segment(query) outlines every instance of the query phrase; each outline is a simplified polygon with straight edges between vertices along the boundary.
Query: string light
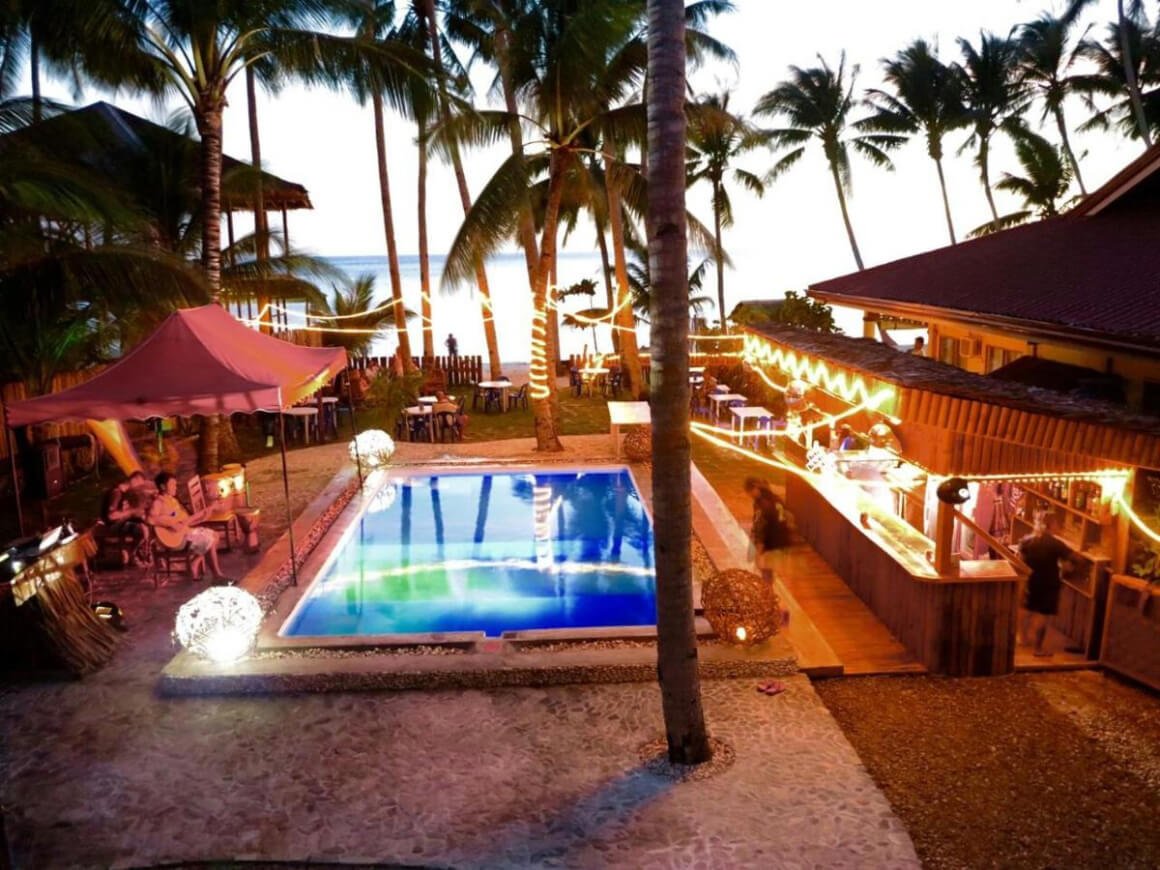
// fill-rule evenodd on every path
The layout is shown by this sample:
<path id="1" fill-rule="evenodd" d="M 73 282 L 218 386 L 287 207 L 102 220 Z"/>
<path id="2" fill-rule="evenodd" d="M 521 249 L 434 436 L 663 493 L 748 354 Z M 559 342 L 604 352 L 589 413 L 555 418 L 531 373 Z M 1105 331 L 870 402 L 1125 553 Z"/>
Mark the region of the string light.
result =
<path id="1" fill-rule="evenodd" d="M 895 394 L 893 387 L 884 387 L 873 393 L 864 379 L 856 375 L 850 375 L 843 371 L 831 372 L 823 360 L 811 361 L 809 357 L 780 347 L 774 347 L 769 341 L 747 333 L 744 337 L 745 348 L 743 354 L 746 361 L 760 371 L 760 365 L 766 365 L 778 369 L 790 377 L 806 381 L 851 404 L 867 402 L 883 390 L 887 391 L 888 397 L 893 398 Z M 884 403 L 885 398 L 876 400 L 876 405 Z"/>
<path id="2" fill-rule="evenodd" d="M 551 394 L 549 383 L 547 351 L 547 317 L 545 303 L 534 304 L 532 320 L 531 359 L 529 366 L 529 392 L 532 400 L 546 400 Z"/>
<path id="3" fill-rule="evenodd" d="M 1122 491 L 1115 494 L 1112 501 L 1120 508 L 1133 526 L 1144 535 L 1155 543 L 1160 543 L 1160 534 L 1151 528 L 1133 509 L 1128 503 Z"/>

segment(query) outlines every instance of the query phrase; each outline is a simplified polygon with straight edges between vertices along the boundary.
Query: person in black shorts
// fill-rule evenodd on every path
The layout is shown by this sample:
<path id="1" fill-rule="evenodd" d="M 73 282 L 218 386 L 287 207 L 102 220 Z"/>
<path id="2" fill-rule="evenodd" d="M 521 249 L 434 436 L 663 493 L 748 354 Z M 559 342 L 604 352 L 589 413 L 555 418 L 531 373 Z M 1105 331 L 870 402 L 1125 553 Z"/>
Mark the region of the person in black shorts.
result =
<path id="1" fill-rule="evenodd" d="M 773 578 L 772 567 L 764 556 L 789 544 L 790 540 L 789 513 L 783 500 L 775 493 L 767 482 L 755 477 L 746 478 L 744 486 L 746 492 L 753 500 L 754 515 L 751 530 L 751 539 L 756 552 L 755 561 L 764 579 L 771 582 Z"/>
<path id="2" fill-rule="evenodd" d="M 1018 547 L 1022 559 L 1031 570 L 1026 582 L 1024 627 L 1023 636 L 1026 643 L 1029 633 L 1034 639 L 1034 655 L 1039 656 L 1051 655 L 1044 647 L 1049 617 L 1057 612 L 1062 582 L 1059 564 L 1071 556 L 1071 549 L 1054 535 L 1058 530 L 1058 518 L 1050 514 L 1045 517 L 1043 524 L 1019 542 Z"/>
<path id="3" fill-rule="evenodd" d="M 147 544 L 149 533 L 145 520 L 145 513 L 140 496 L 146 486 L 145 475 L 139 470 L 131 473 L 127 479 L 122 481 L 109 490 L 105 495 L 102 504 L 101 517 L 109 534 L 132 538 L 133 545 L 123 553 L 123 563 L 127 564 L 130 558 L 139 565 L 148 561 L 148 549 Z"/>

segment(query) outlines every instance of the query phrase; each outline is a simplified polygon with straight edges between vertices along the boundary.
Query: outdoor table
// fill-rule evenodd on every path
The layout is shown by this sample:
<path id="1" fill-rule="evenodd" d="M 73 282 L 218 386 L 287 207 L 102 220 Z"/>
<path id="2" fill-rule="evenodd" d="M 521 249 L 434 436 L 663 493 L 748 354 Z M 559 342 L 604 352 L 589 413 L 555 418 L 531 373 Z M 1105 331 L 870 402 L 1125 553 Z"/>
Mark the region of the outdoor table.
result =
<path id="1" fill-rule="evenodd" d="M 649 425 L 651 421 L 651 414 L 649 402 L 644 401 L 608 401 L 607 405 L 609 413 L 611 434 L 616 458 L 620 457 L 620 426 L 625 425 Z"/>
<path id="2" fill-rule="evenodd" d="M 716 423 L 720 421 L 722 407 L 727 407 L 734 402 L 744 403 L 748 400 L 744 395 L 730 392 L 724 392 L 722 393 L 713 393 L 709 394 L 708 399 L 713 405 L 713 418 Z"/>
<path id="3" fill-rule="evenodd" d="M 417 402 L 422 406 L 426 406 L 428 405 L 432 406 L 438 403 L 439 399 L 435 396 L 419 396 Z M 454 403 L 457 401 L 455 396 L 448 395 L 445 400 Z"/>
<path id="4" fill-rule="evenodd" d="M 281 413 L 285 416 L 293 417 L 302 421 L 303 425 L 303 436 L 305 445 L 311 443 L 311 434 L 312 428 L 317 435 L 317 424 L 319 412 L 317 407 L 294 406 L 290 408 L 284 409 Z"/>
<path id="5" fill-rule="evenodd" d="M 688 370 L 691 375 L 704 375 L 706 367 L 704 366 L 689 366 Z"/>
<path id="6" fill-rule="evenodd" d="M 746 422 L 753 420 L 756 428 L 760 426 L 761 419 L 769 419 L 772 428 L 773 413 L 764 407 L 745 406 L 747 407 L 734 407 L 730 409 L 732 416 L 732 425 L 733 431 L 739 433 L 739 441 L 743 443 L 746 432 Z M 761 429 L 755 428 L 753 432 L 755 444 Z M 771 428 L 768 434 L 773 434 Z"/>
<path id="7" fill-rule="evenodd" d="M 407 432 L 408 430 L 408 440 L 413 440 L 411 428 L 411 418 L 420 417 L 427 417 L 427 429 L 428 437 L 431 442 L 435 441 L 433 408 L 430 406 L 412 406 L 404 409 L 404 413 L 408 419 Z"/>
<path id="8" fill-rule="evenodd" d="M 583 384 L 588 387 L 589 395 L 591 395 L 591 389 L 593 384 L 602 384 L 604 380 L 611 370 L 605 367 L 589 367 L 587 368 L 581 368 L 579 371 Z"/>
<path id="9" fill-rule="evenodd" d="M 486 391 L 497 391 L 499 394 L 499 409 L 501 413 L 506 410 L 507 402 L 507 391 L 514 385 L 509 381 L 483 381 L 478 383 L 478 387 Z M 488 403 L 485 400 L 485 411 Z"/>

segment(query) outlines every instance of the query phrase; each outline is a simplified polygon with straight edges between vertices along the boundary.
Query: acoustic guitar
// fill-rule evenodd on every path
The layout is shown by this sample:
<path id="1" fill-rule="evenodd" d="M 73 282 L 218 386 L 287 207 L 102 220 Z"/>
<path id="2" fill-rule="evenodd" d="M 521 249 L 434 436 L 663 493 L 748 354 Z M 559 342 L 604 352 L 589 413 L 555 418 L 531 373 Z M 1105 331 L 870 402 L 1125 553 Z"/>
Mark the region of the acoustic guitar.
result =
<path id="1" fill-rule="evenodd" d="M 180 515 L 176 509 L 169 514 L 171 519 L 177 519 L 182 524 L 175 529 L 157 525 L 152 526 L 158 541 L 165 547 L 172 550 L 182 549 L 185 545 L 189 528 L 188 517 L 182 510 Z"/>

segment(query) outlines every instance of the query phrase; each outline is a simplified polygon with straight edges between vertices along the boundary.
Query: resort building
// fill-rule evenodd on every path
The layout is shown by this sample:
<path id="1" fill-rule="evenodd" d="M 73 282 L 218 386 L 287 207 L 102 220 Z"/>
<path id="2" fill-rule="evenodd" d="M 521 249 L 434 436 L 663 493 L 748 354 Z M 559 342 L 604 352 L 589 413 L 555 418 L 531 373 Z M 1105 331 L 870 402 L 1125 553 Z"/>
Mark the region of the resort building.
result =
<path id="1" fill-rule="evenodd" d="M 1160 146 L 1154 146 L 1066 214 L 810 285 L 808 295 L 824 302 L 863 311 L 864 336 L 889 341 L 889 329 L 901 327 L 926 328 L 926 355 L 967 371 L 1119 401 L 1136 410 L 1160 415 L 1160 268 L 1155 243 L 1160 236 Z"/>

